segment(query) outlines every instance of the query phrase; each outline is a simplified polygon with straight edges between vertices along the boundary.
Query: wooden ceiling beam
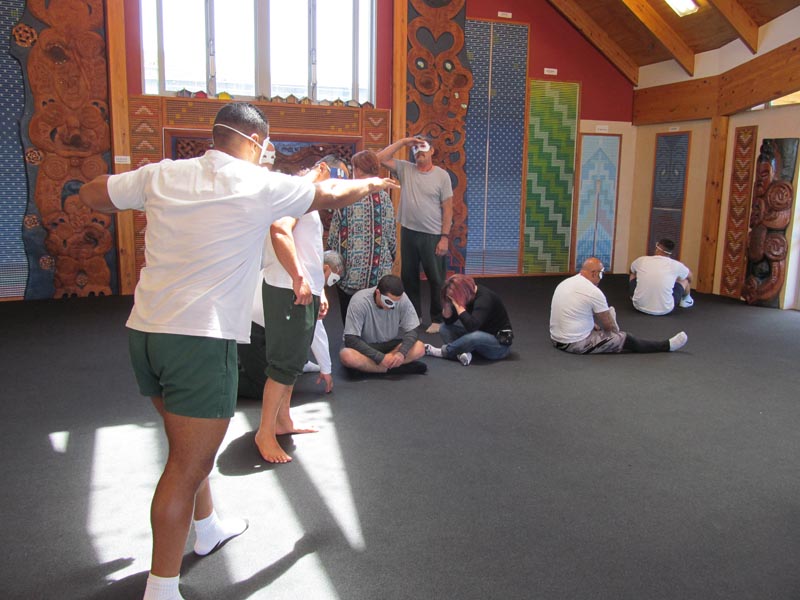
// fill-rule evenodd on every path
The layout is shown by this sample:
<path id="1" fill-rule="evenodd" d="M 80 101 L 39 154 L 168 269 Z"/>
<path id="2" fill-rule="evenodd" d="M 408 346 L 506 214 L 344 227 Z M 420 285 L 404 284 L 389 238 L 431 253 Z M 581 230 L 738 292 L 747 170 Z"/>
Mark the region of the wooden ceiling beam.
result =
<path id="1" fill-rule="evenodd" d="M 579 5 L 577 0 L 547 0 L 557 10 L 603 54 L 634 86 L 638 84 L 639 67 L 633 59 L 615 42 L 611 38 Z"/>
<path id="2" fill-rule="evenodd" d="M 731 115 L 762 103 L 773 100 L 800 90 L 800 37 L 792 41 L 753 59 L 720 75 L 719 115 Z"/>
<path id="3" fill-rule="evenodd" d="M 738 0 L 708 0 L 711 5 L 725 18 L 734 29 L 739 37 L 751 51 L 753 54 L 757 53 L 758 45 L 758 26 L 751 16 L 747 13 Z"/>
<path id="4" fill-rule="evenodd" d="M 669 52 L 680 65 L 691 77 L 694 73 L 695 54 L 685 41 L 664 20 L 647 0 L 621 0 L 625 5 Z"/>

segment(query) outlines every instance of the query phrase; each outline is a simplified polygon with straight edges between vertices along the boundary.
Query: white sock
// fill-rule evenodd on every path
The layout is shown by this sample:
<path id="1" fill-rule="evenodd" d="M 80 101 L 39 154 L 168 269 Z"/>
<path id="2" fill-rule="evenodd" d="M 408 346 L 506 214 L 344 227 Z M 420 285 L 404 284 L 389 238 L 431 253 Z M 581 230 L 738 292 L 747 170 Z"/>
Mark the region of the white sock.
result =
<path id="1" fill-rule="evenodd" d="M 150 573 L 147 580 L 146 588 L 144 593 L 143 600 L 184 600 L 179 590 L 179 576 L 166 578 L 156 576 Z"/>
<path id="2" fill-rule="evenodd" d="M 320 366 L 312 361 L 308 360 L 305 364 L 303 368 L 303 372 L 306 373 L 320 372 Z"/>
<path id="3" fill-rule="evenodd" d="M 670 351 L 675 351 L 681 348 L 686 344 L 688 340 L 688 336 L 685 332 L 681 331 L 669 339 Z"/>
<path id="4" fill-rule="evenodd" d="M 442 348 L 438 348 L 434 346 L 429 344 L 425 344 L 425 351 L 426 355 L 437 357 L 442 357 L 443 353 Z"/>
<path id="5" fill-rule="evenodd" d="M 457 357 L 463 366 L 467 366 L 471 363 L 472 357 L 472 353 L 470 352 L 467 352 L 459 354 L 458 355 Z"/>
<path id="6" fill-rule="evenodd" d="M 216 512 L 212 511 L 211 515 L 204 519 L 193 521 L 196 535 L 196 539 L 194 547 L 194 552 L 201 556 L 205 556 L 213 551 L 224 542 L 243 533 L 248 528 L 248 524 L 246 520 L 238 518 L 219 519 Z"/>

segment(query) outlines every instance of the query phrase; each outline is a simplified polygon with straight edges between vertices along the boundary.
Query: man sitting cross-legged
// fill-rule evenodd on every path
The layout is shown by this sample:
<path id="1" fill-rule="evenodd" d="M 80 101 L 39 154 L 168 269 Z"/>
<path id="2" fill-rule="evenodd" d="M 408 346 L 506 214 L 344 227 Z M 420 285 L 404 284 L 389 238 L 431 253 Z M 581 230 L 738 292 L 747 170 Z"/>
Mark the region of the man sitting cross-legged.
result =
<path id="1" fill-rule="evenodd" d="M 344 330 L 344 347 L 340 352 L 340 359 L 343 365 L 352 370 L 369 373 L 403 374 L 408 373 L 425 373 L 428 366 L 417 360 L 424 355 L 424 347 L 417 334 L 419 320 L 413 305 L 404 292 L 402 281 L 396 275 L 386 275 L 379 280 L 377 286 L 355 292 L 349 305 Z"/>

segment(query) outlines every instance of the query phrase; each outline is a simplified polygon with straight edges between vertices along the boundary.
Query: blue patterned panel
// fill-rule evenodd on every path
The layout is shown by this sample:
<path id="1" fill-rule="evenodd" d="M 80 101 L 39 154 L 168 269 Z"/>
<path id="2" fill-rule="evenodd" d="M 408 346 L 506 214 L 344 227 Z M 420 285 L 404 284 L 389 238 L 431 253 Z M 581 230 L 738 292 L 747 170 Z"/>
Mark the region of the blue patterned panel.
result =
<path id="1" fill-rule="evenodd" d="M 470 274 L 514 274 L 519 272 L 519 245 L 523 166 L 526 104 L 528 45 L 529 28 L 523 25 L 468 20 L 465 29 L 466 41 L 473 73 L 473 87 L 467 119 L 466 168 L 469 183 L 465 199 L 469 214 L 466 272 Z"/>
<path id="2" fill-rule="evenodd" d="M 610 135 L 582 135 L 580 169 L 580 188 L 577 225 L 575 269 L 578 270 L 584 261 L 591 256 L 599 258 L 609 269 L 613 263 L 613 252 L 619 167 L 620 136 Z"/>
<path id="3" fill-rule="evenodd" d="M 465 254 L 465 273 L 470 274 L 483 272 L 484 266 L 483 258 L 486 239 L 486 189 L 488 177 L 487 158 L 487 141 L 489 133 L 489 89 L 491 34 L 492 23 L 482 21 L 474 21 L 468 19 L 465 24 L 465 43 L 473 77 L 473 86 L 470 97 L 470 104 L 466 115 L 465 168 L 468 182 L 464 199 L 467 209 L 467 242 Z"/>
<path id="4" fill-rule="evenodd" d="M 648 254 L 652 254 L 659 239 L 668 238 L 676 242 L 673 257 L 679 258 L 687 173 L 690 134 L 686 132 L 672 134 L 658 134 L 656 144 L 656 154 L 651 217 L 648 246 Z"/>
<path id="5" fill-rule="evenodd" d="M 2 184 L 0 195 L 0 298 L 24 296 L 28 273 L 28 265 L 21 234 L 28 195 L 27 181 L 19 128 L 19 120 L 25 108 L 24 85 L 20 64 L 8 53 L 7 46 L 13 27 L 21 20 L 25 6 L 25 0 L 0 0 L 0 38 L 6 42 L 6 50 L 0 53 L 0 180 Z"/>

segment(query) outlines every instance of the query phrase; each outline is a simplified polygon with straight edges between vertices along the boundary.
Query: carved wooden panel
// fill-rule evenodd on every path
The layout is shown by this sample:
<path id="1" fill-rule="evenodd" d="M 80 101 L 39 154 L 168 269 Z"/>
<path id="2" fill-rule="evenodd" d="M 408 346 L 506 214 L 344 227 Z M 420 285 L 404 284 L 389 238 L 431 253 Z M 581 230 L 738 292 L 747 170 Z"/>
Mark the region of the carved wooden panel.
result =
<path id="1" fill-rule="evenodd" d="M 466 11 L 465 0 L 446 2 L 431 0 L 410 0 L 408 8 L 407 135 L 424 135 L 429 137 L 434 148 L 434 163 L 448 171 L 453 181 L 453 221 L 449 259 L 449 270 L 463 273 L 465 266 L 464 251 L 466 247 L 467 225 L 467 213 L 464 199 L 467 183 L 465 171 L 465 125 L 473 79 L 466 56 L 464 33 Z"/>
<path id="2" fill-rule="evenodd" d="M 24 219 L 23 239 L 30 269 L 25 299 L 112 294 L 117 287 L 113 218 L 90 210 L 78 200 L 77 193 L 83 183 L 110 170 L 106 159 L 110 146 L 107 100 L 106 49 L 103 33 L 103 4 L 101 0 L 64 0 L 60 2 L 30 0 L 21 23 L 14 28 L 11 52 L 21 62 L 29 91 L 22 133 L 29 183 L 29 200 Z"/>
<path id="3" fill-rule="evenodd" d="M 780 300 L 779 296 L 785 282 L 788 245 L 786 230 L 791 220 L 794 201 L 793 181 L 797 162 L 798 139 L 763 139 L 756 165 L 756 176 L 750 218 L 750 230 L 748 236 L 747 256 L 748 264 L 742 294 L 748 304 L 777 307 Z"/>
<path id="4" fill-rule="evenodd" d="M 734 298 L 740 298 L 744 274 L 750 202 L 752 195 L 751 183 L 753 174 L 757 136 L 757 126 L 736 128 L 733 155 L 733 165 L 731 179 L 723 261 L 723 265 L 720 294 Z"/>

